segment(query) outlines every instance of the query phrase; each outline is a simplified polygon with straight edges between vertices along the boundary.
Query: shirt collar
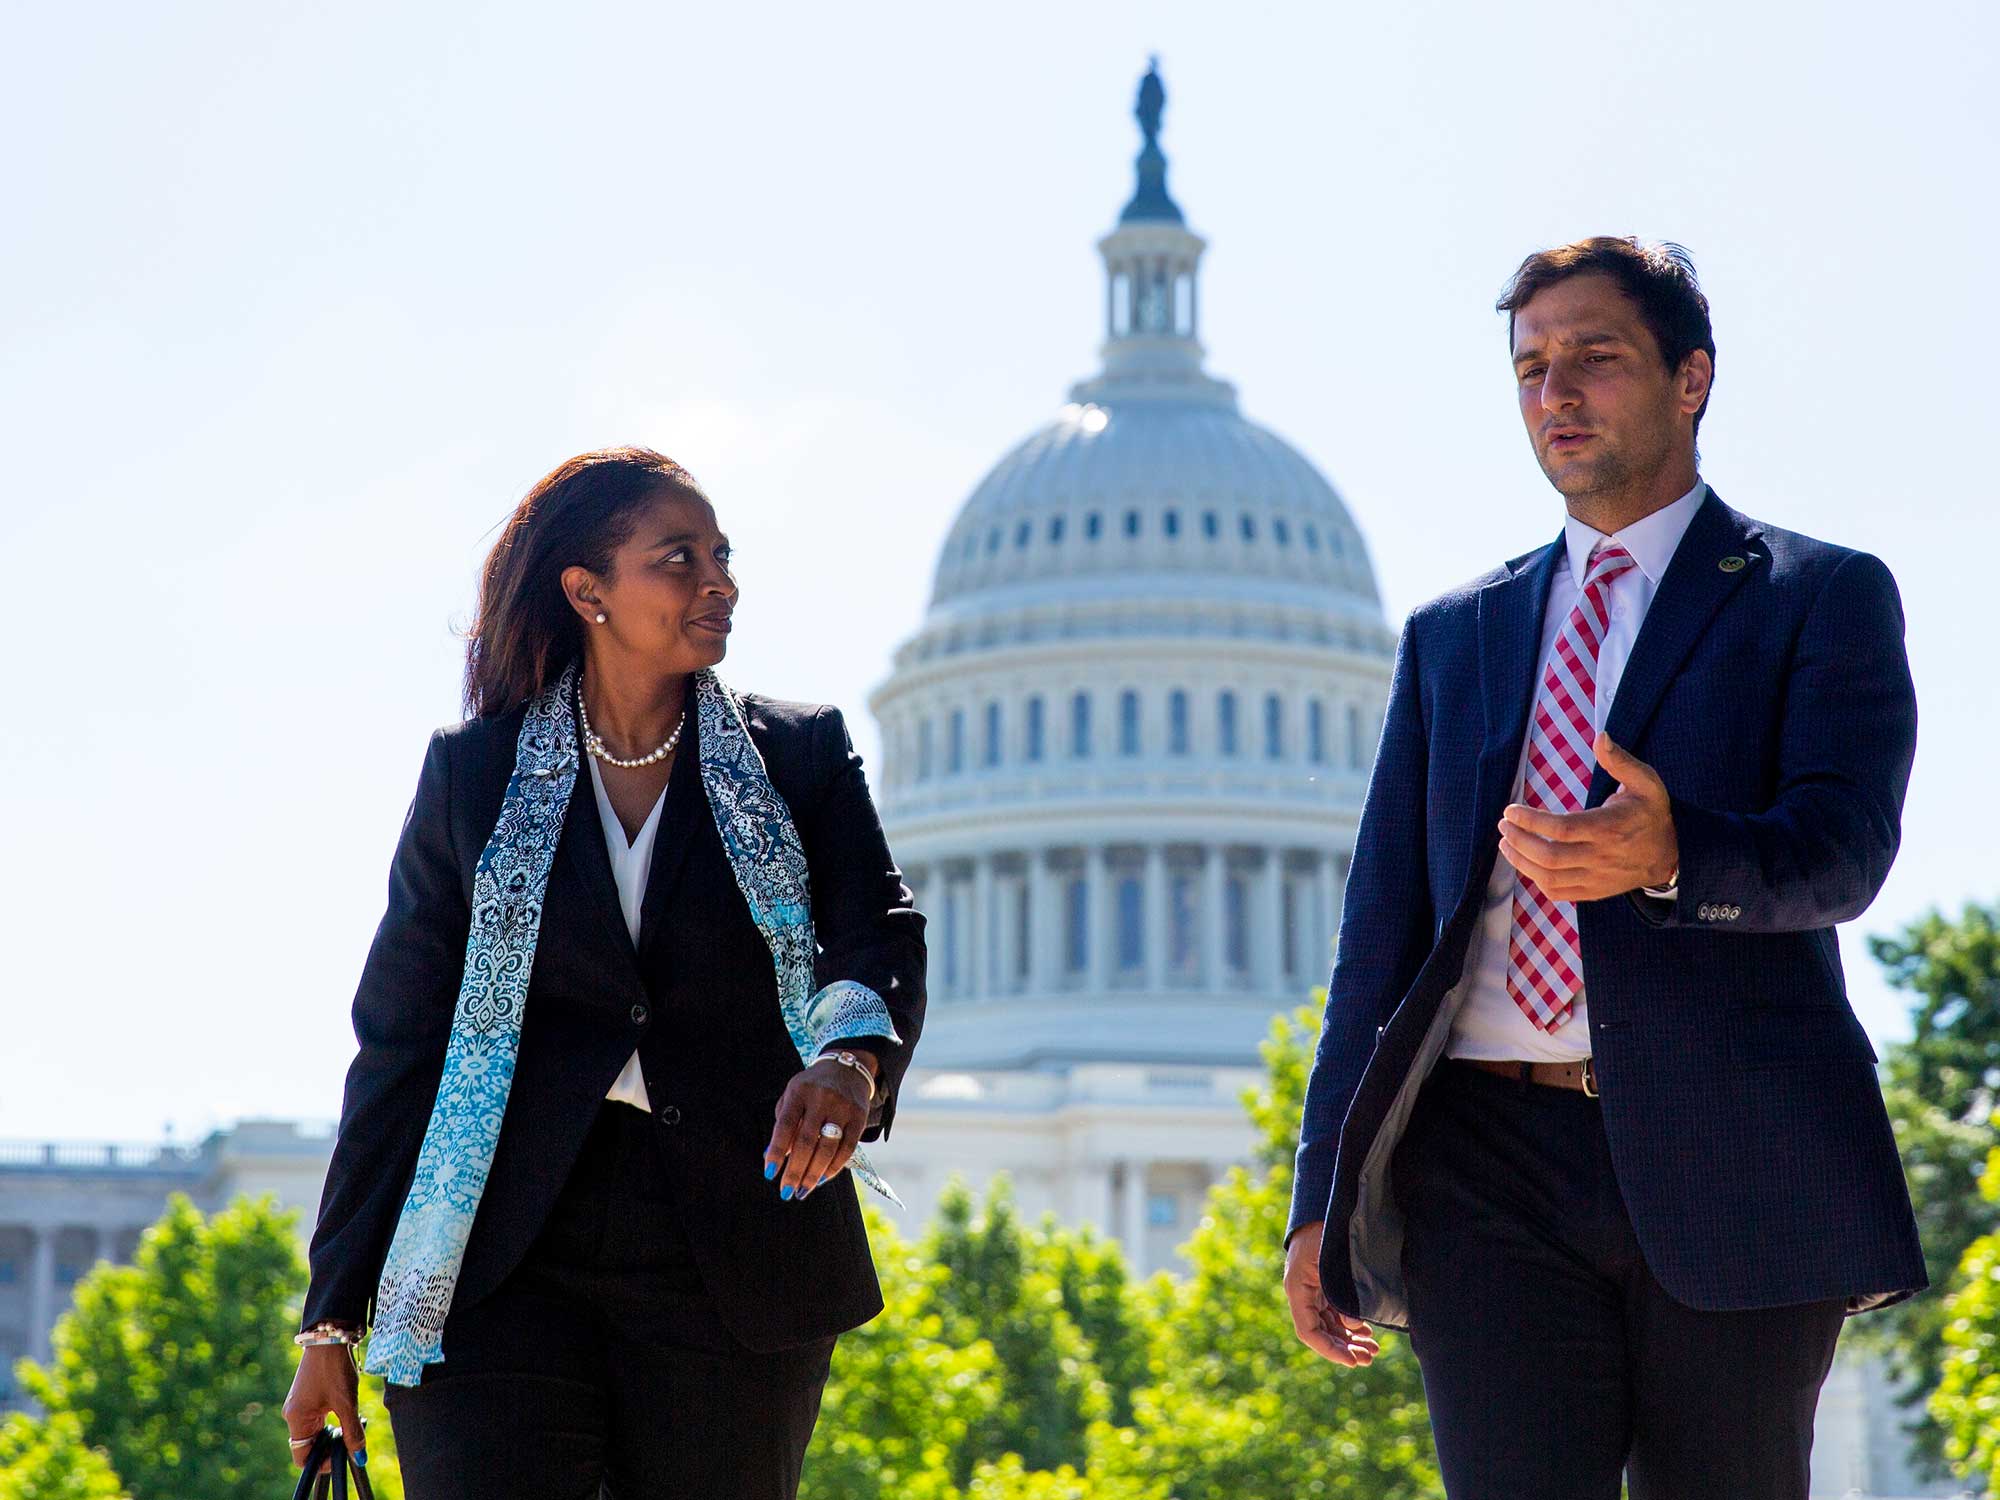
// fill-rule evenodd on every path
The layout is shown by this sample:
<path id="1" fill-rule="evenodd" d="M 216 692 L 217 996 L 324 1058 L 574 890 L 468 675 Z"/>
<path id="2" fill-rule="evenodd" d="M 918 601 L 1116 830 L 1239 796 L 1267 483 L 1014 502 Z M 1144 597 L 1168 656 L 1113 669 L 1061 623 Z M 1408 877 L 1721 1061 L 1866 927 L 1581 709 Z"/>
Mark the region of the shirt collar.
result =
<path id="1" fill-rule="evenodd" d="M 1608 537 L 1573 516 L 1566 518 L 1565 536 L 1570 573 L 1580 584 L 1587 575 L 1590 554 L 1600 541 L 1611 540 L 1623 545 L 1650 582 L 1657 587 L 1669 564 L 1683 535 L 1707 493 L 1706 482 L 1698 479 L 1694 488 L 1675 501 Z"/>

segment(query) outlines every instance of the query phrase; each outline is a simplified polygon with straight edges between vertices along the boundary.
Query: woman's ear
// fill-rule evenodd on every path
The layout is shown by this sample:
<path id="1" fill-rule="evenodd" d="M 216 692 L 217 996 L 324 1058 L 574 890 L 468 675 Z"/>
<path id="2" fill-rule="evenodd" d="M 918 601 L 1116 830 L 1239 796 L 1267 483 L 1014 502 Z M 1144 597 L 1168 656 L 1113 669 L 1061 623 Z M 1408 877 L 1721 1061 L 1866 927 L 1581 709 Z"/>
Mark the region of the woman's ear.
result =
<path id="1" fill-rule="evenodd" d="M 565 569 L 560 576 L 561 587 L 570 606 L 586 625 L 604 622 L 604 609 L 600 598 L 598 578 L 588 570 L 580 566 L 572 566 Z"/>

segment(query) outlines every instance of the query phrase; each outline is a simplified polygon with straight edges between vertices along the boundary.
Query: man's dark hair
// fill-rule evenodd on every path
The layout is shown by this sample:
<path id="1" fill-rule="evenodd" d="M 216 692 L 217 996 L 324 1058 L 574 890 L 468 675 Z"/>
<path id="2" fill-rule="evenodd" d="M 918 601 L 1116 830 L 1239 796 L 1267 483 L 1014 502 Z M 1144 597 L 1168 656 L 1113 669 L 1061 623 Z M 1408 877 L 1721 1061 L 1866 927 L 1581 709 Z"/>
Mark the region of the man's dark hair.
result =
<path id="1" fill-rule="evenodd" d="M 1511 346 L 1515 316 L 1539 291 L 1577 276 L 1593 274 L 1609 276 L 1632 303 L 1656 341 L 1668 371 L 1678 371 L 1694 349 L 1706 352 L 1713 366 L 1715 351 L 1708 301 L 1701 290 L 1691 256 L 1683 246 L 1669 242 L 1644 242 L 1634 237 L 1599 236 L 1533 254 L 1526 258 L 1510 279 L 1495 307 L 1509 314 L 1508 334 Z M 1707 397 L 1693 419 L 1696 436 L 1707 405 Z"/>

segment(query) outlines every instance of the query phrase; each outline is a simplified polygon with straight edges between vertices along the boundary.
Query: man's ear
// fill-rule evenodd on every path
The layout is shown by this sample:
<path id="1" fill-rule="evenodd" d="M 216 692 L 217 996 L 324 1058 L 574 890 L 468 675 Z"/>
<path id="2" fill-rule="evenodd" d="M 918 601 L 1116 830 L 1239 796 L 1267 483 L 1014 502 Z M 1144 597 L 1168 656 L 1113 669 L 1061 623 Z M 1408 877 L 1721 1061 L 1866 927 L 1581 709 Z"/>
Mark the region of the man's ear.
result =
<path id="1" fill-rule="evenodd" d="M 1707 351 L 1698 349 L 1691 352 L 1683 362 L 1679 373 L 1681 388 L 1680 403 L 1685 414 L 1691 416 L 1700 411 L 1710 392 L 1713 376 L 1713 361 Z"/>

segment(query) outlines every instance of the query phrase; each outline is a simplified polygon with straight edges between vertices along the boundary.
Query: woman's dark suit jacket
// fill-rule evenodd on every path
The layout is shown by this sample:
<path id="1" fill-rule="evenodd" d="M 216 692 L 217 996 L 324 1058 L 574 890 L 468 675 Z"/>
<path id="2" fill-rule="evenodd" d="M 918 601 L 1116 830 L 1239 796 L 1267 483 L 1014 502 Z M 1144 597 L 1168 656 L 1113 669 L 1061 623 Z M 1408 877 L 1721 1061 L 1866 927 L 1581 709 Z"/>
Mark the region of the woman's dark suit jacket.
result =
<path id="1" fill-rule="evenodd" d="M 698 728 L 691 714 L 667 786 L 635 952 L 618 900 L 587 767 L 580 770 L 550 874 L 510 1099 L 455 1291 L 454 1311 L 487 1297 L 520 1261 L 545 1220 L 614 1079 L 637 1047 L 661 1141 L 670 1192 L 721 1318 L 751 1350 L 773 1350 L 825 1337 L 869 1321 L 883 1306 L 850 1173 L 799 1201 L 785 1202 L 761 1170 L 779 1096 L 802 1065 L 780 1015 L 772 959 L 732 875 L 700 777 Z M 342 1115 L 312 1246 L 304 1321 L 365 1321 L 435 1097 L 461 977 L 475 865 L 498 818 L 526 706 L 435 732 L 391 868 L 388 907 L 364 967 L 352 1014 L 360 1050 L 348 1073 Z M 808 860 L 817 943 L 816 985 L 851 978 L 883 996 L 902 1042 L 880 1047 L 880 1085 L 866 1140 L 887 1134 L 926 1003 L 923 921 L 891 857 L 839 710 L 743 694 L 749 731 L 792 814 Z"/>

